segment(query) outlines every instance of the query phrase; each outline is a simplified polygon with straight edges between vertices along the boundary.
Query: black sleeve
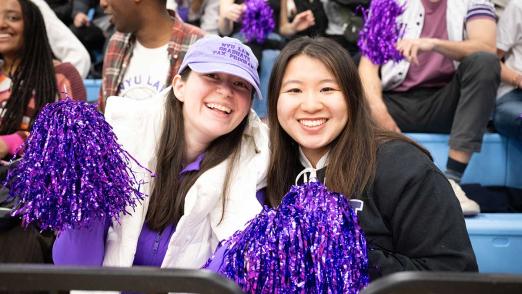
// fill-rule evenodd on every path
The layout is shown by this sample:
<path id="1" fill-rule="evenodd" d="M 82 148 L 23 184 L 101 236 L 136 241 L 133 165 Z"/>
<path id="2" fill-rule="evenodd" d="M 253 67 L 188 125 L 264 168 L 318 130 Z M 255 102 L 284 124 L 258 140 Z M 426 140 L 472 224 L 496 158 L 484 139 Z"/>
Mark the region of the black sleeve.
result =
<path id="1" fill-rule="evenodd" d="M 369 227 L 367 234 L 370 266 L 371 270 L 383 275 L 399 271 L 414 270 L 447 271 L 478 271 L 477 264 L 471 245 L 460 206 L 448 181 L 427 156 L 412 144 L 399 141 L 387 142 L 379 148 L 377 159 L 377 168 L 372 191 L 368 195 L 368 205 L 360 216 L 366 218 L 360 225 Z"/>

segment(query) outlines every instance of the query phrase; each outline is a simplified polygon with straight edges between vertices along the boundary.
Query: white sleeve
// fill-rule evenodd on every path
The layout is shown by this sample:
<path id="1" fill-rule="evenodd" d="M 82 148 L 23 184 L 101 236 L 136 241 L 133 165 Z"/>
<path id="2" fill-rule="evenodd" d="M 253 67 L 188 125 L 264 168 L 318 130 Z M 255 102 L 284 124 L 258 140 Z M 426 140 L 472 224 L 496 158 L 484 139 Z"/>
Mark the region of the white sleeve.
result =
<path id="1" fill-rule="evenodd" d="M 167 0 L 166 2 L 166 6 L 168 10 L 176 11 L 177 7 L 177 2 L 176 4 L 175 0 Z"/>
<path id="2" fill-rule="evenodd" d="M 201 29 L 210 34 L 218 35 L 218 30 L 219 10 L 219 6 L 220 0 L 208 0 L 204 2 L 204 8 L 201 17 L 201 21 L 200 25 Z"/>
<path id="3" fill-rule="evenodd" d="M 68 27 L 63 24 L 44 0 L 30 0 L 36 5 L 37 5 L 41 12 L 45 23 L 48 39 L 52 50 L 57 59 L 63 62 L 68 62 L 74 65 L 82 77 L 85 78 L 89 71 L 91 63 L 89 53 Z"/>
<path id="4" fill-rule="evenodd" d="M 498 22 L 497 27 L 497 48 L 507 52 L 514 46 L 516 42 L 518 37 L 521 33 L 522 27 L 522 23 L 516 21 L 522 19 L 522 5 L 516 1 L 511 0 L 505 9 L 502 14 Z"/>

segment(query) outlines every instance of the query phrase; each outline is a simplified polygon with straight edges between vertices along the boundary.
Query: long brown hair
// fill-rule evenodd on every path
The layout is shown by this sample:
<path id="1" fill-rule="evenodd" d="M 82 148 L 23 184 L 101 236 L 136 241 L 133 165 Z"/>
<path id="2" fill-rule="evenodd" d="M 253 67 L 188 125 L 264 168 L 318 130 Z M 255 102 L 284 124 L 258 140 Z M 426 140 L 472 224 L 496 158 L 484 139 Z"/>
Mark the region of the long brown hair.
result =
<path id="1" fill-rule="evenodd" d="M 269 82 L 268 115 L 271 154 L 270 158 L 267 185 L 267 202 L 274 207 L 278 205 L 290 186 L 294 183 L 297 172 L 300 168 L 298 145 L 279 124 L 277 116 L 277 105 L 286 68 L 289 62 L 295 57 L 302 54 L 320 61 L 330 70 L 338 82 L 340 88 L 346 100 L 348 112 L 348 120 L 346 126 L 336 139 L 330 144 L 328 166 L 326 167 L 325 184 L 329 189 L 343 194 L 350 198 L 360 198 L 367 186 L 372 182 L 376 167 L 377 148 L 381 143 L 391 140 L 397 139 L 406 141 L 416 145 L 413 141 L 402 135 L 383 130 L 377 127 L 370 117 L 370 112 L 365 98 L 362 84 L 356 66 L 345 49 L 330 39 L 302 37 L 294 40 L 287 44 L 280 54 L 273 68 Z"/>
<path id="2" fill-rule="evenodd" d="M 23 44 L 14 63 L 19 63 L 15 71 L 8 74 L 12 80 L 11 92 L 10 97 L 4 108 L 4 113 L 0 125 L 0 134 L 9 134 L 19 130 L 28 106 L 31 100 L 34 99 L 34 118 L 43 106 L 55 101 L 59 94 L 56 83 L 56 77 L 53 62 L 53 54 L 50 47 L 42 14 L 37 6 L 28 0 L 18 0 L 22 10 L 24 26 L 23 39 Z M 0 53 L 0 60 L 3 56 Z"/>
<path id="3" fill-rule="evenodd" d="M 180 173 L 183 168 L 182 164 L 185 153 L 185 138 L 183 112 L 183 103 L 179 101 L 171 90 L 167 99 L 164 125 L 157 153 L 157 159 L 154 182 L 146 218 L 146 222 L 151 230 L 161 231 L 170 224 L 177 224 L 184 212 L 184 201 L 187 193 L 199 176 L 209 169 L 230 158 L 222 190 L 222 205 L 224 210 L 231 174 L 239 157 L 242 135 L 248 123 L 248 114 L 243 120 L 233 131 L 214 140 L 207 149 L 198 171 L 190 171 L 180 177 Z M 188 68 L 181 75 L 182 80 L 186 81 L 190 73 Z"/>

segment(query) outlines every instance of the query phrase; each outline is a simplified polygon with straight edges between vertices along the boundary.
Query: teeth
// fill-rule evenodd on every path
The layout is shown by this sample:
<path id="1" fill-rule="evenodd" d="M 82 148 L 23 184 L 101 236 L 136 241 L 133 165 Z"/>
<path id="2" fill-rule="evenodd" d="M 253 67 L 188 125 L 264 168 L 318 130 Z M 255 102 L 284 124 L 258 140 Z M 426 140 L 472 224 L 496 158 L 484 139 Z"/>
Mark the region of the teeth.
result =
<path id="1" fill-rule="evenodd" d="M 305 126 L 310 127 L 315 127 L 324 124 L 326 121 L 326 119 L 318 119 L 316 120 L 299 120 L 300 123 Z"/>
<path id="2" fill-rule="evenodd" d="M 219 104 L 213 103 L 207 103 L 206 105 L 208 108 L 215 109 L 219 110 L 228 114 L 230 114 L 232 110 L 229 108 L 225 106 Z"/>

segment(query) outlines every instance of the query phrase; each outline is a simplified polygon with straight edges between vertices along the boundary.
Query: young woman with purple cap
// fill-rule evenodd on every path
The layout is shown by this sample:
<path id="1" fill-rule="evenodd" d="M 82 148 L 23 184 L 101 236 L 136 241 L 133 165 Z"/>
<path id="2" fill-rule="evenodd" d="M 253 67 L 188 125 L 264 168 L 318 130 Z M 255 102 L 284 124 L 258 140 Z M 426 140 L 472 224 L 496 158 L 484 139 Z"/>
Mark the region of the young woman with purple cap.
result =
<path id="1" fill-rule="evenodd" d="M 53 248 L 53 257 L 55 264 L 66 265 L 125 266 L 142 265 L 163 267 L 200 268 L 210 256 L 219 242 L 240 229 L 261 210 L 261 205 L 256 198 L 256 192 L 266 186 L 266 164 L 268 160 L 268 129 L 250 109 L 254 93 L 260 94 L 257 70 L 258 62 L 248 47 L 231 38 L 206 37 L 191 45 L 178 72 L 169 88 L 156 97 L 143 100 L 135 100 L 119 97 L 109 97 L 105 114 L 107 120 L 112 126 L 120 144 L 139 161 L 153 171 L 153 176 L 146 174 L 142 175 L 144 193 L 149 195 L 135 210 L 121 217 L 120 222 L 102 220 L 88 228 L 60 232 Z"/>

